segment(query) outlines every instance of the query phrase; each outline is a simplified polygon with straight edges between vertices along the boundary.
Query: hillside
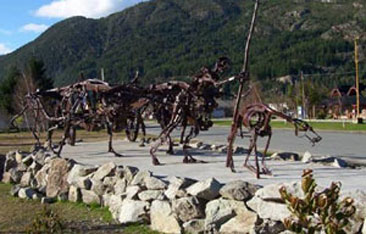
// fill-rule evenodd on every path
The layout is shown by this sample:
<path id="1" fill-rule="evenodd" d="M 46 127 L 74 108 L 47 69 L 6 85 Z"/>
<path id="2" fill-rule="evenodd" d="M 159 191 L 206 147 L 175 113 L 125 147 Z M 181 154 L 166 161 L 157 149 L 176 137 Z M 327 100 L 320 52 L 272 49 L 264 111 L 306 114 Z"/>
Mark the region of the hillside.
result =
<path id="1" fill-rule="evenodd" d="M 100 69 L 104 67 L 107 80 L 116 82 L 125 81 L 138 69 L 143 75 L 145 82 L 158 82 L 173 76 L 180 76 L 196 72 L 199 67 L 205 64 L 212 64 L 218 56 L 227 55 L 232 59 L 234 65 L 232 72 L 239 71 L 242 63 L 244 42 L 252 10 L 253 1 L 221 0 L 153 0 L 135 6 L 98 20 L 76 17 L 70 18 L 55 24 L 35 40 L 10 54 L 0 57 L 0 80 L 9 67 L 15 64 L 20 68 L 32 55 L 44 60 L 48 75 L 54 79 L 56 85 L 63 85 L 75 81 L 82 70 L 86 76 L 99 76 Z M 354 35 L 361 35 L 361 73 L 366 76 L 365 56 L 366 36 L 366 4 L 362 0 L 333 1 L 317 0 L 266 0 L 260 7 L 258 25 L 253 43 L 251 66 L 251 72 L 259 81 L 290 74 L 298 74 L 301 69 L 306 73 L 346 73 L 354 71 L 353 41 Z"/>

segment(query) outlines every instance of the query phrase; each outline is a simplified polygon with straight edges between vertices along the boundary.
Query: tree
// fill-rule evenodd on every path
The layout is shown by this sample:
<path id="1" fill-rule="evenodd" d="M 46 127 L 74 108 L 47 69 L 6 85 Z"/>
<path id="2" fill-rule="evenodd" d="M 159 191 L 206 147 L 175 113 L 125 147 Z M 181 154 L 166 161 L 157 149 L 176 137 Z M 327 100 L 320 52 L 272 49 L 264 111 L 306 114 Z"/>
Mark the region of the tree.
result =
<path id="1" fill-rule="evenodd" d="M 17 67 L 13 66 L 9 70 L 4 80 L 1 82 L 0 87 L 0 108 L 10 114 L 14 114 L 15 110 L 14 100 L 13 97 L 15 90 L 16 84 L 17 86 L 18 81 L 21 76 L 20 72 Z"/>
<path id="2" fill-rule="evenodd" d="M 53 88 L 53 82 L 46 74 L 46 70 L 44 66 L 44 62 L 41 60 L 39 60 L 34 57 L 32 57 L 29 61 L 26 68 L 26 76 L 31 77 L 31 79 L 35 82 L 36 88 L 40 89 L 41 90 L 49 89 Z"/>

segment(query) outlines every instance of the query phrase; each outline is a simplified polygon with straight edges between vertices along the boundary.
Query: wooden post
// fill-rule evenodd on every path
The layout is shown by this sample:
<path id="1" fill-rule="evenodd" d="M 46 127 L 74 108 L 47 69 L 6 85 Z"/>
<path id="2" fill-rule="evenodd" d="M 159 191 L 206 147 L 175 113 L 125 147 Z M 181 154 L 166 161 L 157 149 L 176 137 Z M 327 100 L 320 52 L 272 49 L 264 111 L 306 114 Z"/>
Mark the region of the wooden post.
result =
<path id="1" fill-rule="evenodd" d="M 244 55 L 244 62 L 241 73 L 245 76 L 240 78 L 240 84 L 237 96 L 234 112 L 232 124 L 231 129 L 231 131 L 228 137 L 228 153 L 227 157 L 226 166 L 229 167 L 233 168 L 232 153 L 233 155 L 233 145 L 237 133 L 238 125 L 239 110 L 240 106 L 241 98 L 244 88 L 244 83 L 247 78 L 249 78 L 249 73 L 248 75 L 249 69 L 249 55 L 250 45 L 255 26 L 257 15 L 259 4 L 259 0 L 256 0 L 253 13 L 250 27 L 248 37 L 246 43 Z"/>

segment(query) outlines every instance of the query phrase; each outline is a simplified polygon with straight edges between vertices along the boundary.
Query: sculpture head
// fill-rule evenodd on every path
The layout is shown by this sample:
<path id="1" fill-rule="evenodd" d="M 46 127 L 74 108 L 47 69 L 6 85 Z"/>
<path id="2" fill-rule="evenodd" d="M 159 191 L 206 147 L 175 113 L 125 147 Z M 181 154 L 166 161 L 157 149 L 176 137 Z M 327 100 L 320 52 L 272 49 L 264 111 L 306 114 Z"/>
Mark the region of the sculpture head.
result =
<path id="1" fill-rule="evenodd" d="M 322 137 L 314 131 L 314 129 L 305 121 L 298 119 L 293 119 L 295 127 L 295 135 L 298 136 L 299 136 L 299 132 L 304 132 L 304 136 L 311 142 L 313 146 L 322 140 Z"/>

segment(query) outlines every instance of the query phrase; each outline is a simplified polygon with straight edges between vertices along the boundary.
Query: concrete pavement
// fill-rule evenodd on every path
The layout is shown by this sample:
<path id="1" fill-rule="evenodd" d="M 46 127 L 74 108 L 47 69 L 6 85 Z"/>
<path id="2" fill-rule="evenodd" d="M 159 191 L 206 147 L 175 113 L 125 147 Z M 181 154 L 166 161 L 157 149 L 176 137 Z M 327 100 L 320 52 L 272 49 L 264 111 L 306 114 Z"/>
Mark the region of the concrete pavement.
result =
<path id="1" fill-rule="evenodd" d="M 117 140 L 114 144 L 117 151 L 124 154 L 126 156 L 121 158 L 115 157 L 111 154 L 106 152 L 107 146 L 107 142 L 86 143 L 79 143 L 74 147 L 66 146 L 62 156 L 74 159 L 79 162 L 91 165 L 98 165 L 113 161 L 119 165 L 126 165 L 138 167 L 141 170 L 149 170 L 162 177 L 173 176 L 177 176 L 188 177 L 198 179 L 204 179 L 214 177 L 221 182 L 226 182 L 239 179 L 262 185 L 284 182 L 294 181 L 299 181 L 302 173 L 302 170 L 306 168 L 312 168 L 318 183 L 323 186 L 328 186 L 333 181 L 342 181 L 344 191 L 352 191 L 358 189 L 366 191 L 366 168 L 358 169 L 342 169 L 316 164 L 306 164 L 299 162 L 268 161 L 268 166 L 272 171 L 274 176 L 257 180 L 254 175 L 242 167 L 244 155 L 235 155 L 234 160 L 237 169 L 237 173 L 232 173 L 229 169 L 225 167 L 225 159 L 226 155 L 218 152 L 194 150 L 192 153 L 198 159 L 209 162 L 204 164 L 182 164 L 183 155 L 179 147 L 175 156 L 166 156 L 164 146 L 158 153 L 159 160 L 165 165 L 157 166 L 152 166 L 151 159 L 149 153 L 149 146 L 143 147 L 138 147 L 138 143 L 132 143 L 122 140 Z M 213 142 L 217 135 L 208 135 L 213 133 L 208 132 L 204 137 L 209 137 Z M 226 140 L 221 138 L 220 144 L 225 144 Z M 223 132 L 225 130 L 217 130 Z"/>

